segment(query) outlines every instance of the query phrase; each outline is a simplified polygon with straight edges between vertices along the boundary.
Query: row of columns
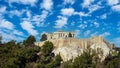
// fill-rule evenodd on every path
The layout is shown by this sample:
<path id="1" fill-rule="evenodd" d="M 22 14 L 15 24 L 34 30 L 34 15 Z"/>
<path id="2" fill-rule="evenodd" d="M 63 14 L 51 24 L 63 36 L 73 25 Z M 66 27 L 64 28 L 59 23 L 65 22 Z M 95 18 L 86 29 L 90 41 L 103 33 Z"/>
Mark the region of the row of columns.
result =
<path id="1" fill-rule="evenodd" d="M 58 37 L 64 37 L 64 34 L 60 33 L 59 33 Z"/>
<path id="2" fill-rule="evenodd" d="M 58 37 L 65 37 L 63 38 L 68 37 L 69 33 L 68 35 L 61 33 L 60 34 L 59 32 Z M 72 37 L 74 37 L 74 34 L 72 34 Z"/>

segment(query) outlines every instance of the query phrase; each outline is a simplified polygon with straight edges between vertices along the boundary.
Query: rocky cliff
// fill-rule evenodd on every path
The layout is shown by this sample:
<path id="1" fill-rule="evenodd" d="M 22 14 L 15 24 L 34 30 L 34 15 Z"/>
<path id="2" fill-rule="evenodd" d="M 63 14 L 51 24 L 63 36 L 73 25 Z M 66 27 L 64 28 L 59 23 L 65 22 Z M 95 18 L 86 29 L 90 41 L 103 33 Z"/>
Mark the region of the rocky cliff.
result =
<path id="1" fill-rule="evenodd" d="M 63 60 L 63 61 L 67 61 L 71 59 L 73 59 L 78 56 L 82 54 L 84 51 L 89 50 L 87 49 L 93 50 L 97 52 L 99 57 L 101 60 L 102 62 L 111 52 L 112 54 L 113 48 L 112 44 L 111 44 L 103 39 L 100 35 L 99 37 L 94 37 L 87 39 L 83 39 L 69 38 L 64 38 L 63 40 L 63 38 L 55 40 L 48 40 L 46 41 L 51 41 L 53 43 L 54 47 L 55 47 L 53 51 L 55 55 L 60 54 Z M 45 41 L 41 42 L 34 43 L 36 44 L 34 45 L 41 46 L 43 45 Z"/>

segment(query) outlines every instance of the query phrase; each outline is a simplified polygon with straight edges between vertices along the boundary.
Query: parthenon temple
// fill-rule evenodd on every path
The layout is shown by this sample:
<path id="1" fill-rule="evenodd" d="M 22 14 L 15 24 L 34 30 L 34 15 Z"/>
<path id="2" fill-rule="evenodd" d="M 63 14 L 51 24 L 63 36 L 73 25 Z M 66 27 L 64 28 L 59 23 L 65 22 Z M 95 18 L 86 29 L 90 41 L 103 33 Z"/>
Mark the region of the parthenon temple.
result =
<path id="1" fill-rule="evenodd" d="M 59 30 L 61 31 L 59 31 L 52 33 L 45 33 L 47 37 L 47 40 L 51 40 L 52 38 L 52 40 L 62 38 L 69 38 L 70 37 L 69 34 L 71 34 L 71 38 L 75 38 L 75 32 L 66 32 Z"/>

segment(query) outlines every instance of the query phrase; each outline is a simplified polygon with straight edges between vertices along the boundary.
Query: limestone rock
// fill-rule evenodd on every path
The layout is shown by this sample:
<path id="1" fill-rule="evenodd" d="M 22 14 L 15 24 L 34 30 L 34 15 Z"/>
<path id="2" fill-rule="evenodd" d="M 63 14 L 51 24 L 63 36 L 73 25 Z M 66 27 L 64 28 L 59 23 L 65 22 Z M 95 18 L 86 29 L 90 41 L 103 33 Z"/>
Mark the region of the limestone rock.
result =
<path id="1" fill-rule="evenodd" d="M 51 41 L 53 43 L 54 47 L 55 47 L 53 51 L 55 55 L 60 54 L 61 58 L 62 56 L 63 61 L 67 61 L 71 59 L 73 59 L 78 56 L 82 54 L 83 52 L 84 51 L 88 49 L 95 50 L 97 53 L 98 51 L 99 57 L 99 59 L 100 57 L 102 62 L 111 52 L 112 52 L 113 48 L 112 44 L 111 44 L 103 39 L 100 35 L 99 37 L 93 37 L 89 39 L 83 39 L 69 38 L 64 38 L 53 40 L 48 40 L 46 41 Z M 34 43 L 36 44 L 34 45 L 41 46 L 43 45 L 45 41 L 41 42 Z"/>

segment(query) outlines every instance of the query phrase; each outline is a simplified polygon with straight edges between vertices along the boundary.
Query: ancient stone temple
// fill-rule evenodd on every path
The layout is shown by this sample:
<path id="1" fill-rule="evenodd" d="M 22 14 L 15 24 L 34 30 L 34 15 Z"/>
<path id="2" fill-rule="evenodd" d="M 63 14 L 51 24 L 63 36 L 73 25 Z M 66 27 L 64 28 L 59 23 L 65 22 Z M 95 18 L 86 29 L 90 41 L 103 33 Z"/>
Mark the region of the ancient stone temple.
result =
<path id="1" fill-rule="evenodd" d="M 56 31 L 58 32 L 50 33 L 45 33 L 47 37 L 47 40 L 53 40 L 63 38 L 67 38 L 72 37 L 70 38 L 75 38 L 75 32 L 68 32 L 60 31 Z"/>

